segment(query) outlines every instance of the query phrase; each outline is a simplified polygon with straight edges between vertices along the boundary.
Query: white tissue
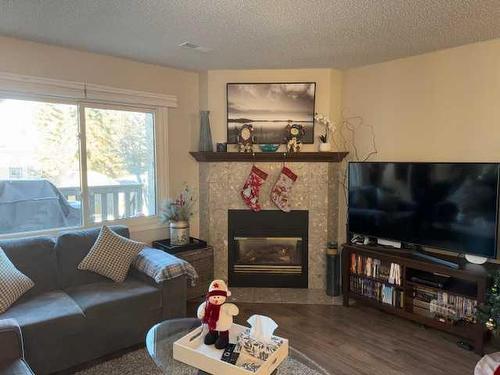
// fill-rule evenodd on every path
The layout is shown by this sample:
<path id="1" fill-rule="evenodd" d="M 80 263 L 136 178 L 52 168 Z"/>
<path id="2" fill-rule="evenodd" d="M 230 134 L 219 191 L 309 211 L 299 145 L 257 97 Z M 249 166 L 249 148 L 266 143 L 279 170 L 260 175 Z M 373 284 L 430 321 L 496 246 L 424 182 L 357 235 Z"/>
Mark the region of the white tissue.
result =
<path id="1" fill-rule="evenodd" d="M 269 317 L 261 315 L 252 315 L 247 321 L 251 326 L 250 333 L 250 337 L 256 340 L 266 343 L 272 343 L 272 337 L 275 330 L 278 326 L 274 320 Z"/>

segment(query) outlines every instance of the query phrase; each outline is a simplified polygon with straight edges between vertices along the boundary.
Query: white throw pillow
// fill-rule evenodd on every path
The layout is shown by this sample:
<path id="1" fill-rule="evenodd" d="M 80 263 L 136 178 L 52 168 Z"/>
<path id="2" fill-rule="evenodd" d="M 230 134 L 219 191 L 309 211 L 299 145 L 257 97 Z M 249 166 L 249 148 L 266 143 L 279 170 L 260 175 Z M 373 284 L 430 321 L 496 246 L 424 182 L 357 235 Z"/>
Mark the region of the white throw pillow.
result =
<path id="1" fill-rule="evenodd" d="M 24 294 L 34 286 L 34 282 L 28 277 L 18 270 L 5 253 L 1 247 L 0 249 L 0 313 L 3 313 Z"/>
<path id="2" fill-rule="evenodd" d="M 106 226 L 103 226 L 95 243 L 87 255 L 78 266 L 78 269 L 91 271 L 118 282 L 122 282 L 126 279 L 130 266 L 137 256 L 146 245 L 142 243 L 134 241 L 119 235 Z"/>

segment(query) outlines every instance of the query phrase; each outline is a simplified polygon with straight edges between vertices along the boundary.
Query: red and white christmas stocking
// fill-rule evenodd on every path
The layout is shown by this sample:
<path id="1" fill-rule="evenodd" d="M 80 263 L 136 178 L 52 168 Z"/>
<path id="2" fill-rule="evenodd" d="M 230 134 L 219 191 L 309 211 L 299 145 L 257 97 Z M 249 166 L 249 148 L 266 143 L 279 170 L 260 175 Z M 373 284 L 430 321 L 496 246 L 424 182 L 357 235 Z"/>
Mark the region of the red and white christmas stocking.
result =
<path id="1" fill-rule="evenodd" d="M 292 172 L 289 168 L 283 167 L 279 177 L 273 188 L 271 192 L 271 199 L 276 206 L 281 210 L 285 212 L 290 212 L 289 197 L 292 186 L 297 179 L 297 175 Z"/>
<path id="2" fill-rule="evenodd" d="M 259 195 L 260 189 L 267 177 L 267 173 L 263 171 L 255 166 L 253 166 L 249 175 L 246 180 L 244 185 L 241 191 L 241 195 L 247 206 L 252 210 L 256 212 L 260 211 L 261 207 L 259 203 Z"/>

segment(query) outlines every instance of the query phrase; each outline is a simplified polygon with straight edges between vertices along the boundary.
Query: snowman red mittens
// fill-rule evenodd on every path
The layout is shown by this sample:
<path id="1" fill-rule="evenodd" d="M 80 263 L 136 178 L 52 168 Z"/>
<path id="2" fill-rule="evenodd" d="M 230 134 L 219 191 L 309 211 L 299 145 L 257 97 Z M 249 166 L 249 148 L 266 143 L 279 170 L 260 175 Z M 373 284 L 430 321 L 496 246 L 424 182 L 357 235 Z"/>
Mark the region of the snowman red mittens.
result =
<path id="1" fill-rule="evenodd" d="M 267 174 L 263 171 L 255 166 L 253 166 L 249 175 L 246 180 L 244 185 L 241 191 L 241 195 L 246 204 L 252 211 L 257 212 L 261 210 L 261 207 L 259 203 L 259 195 L 260 189 L 263 183 L 267 179 Z"/>
<path id="2" fill-rule="evenodd" d="M 293 183 L 297 180 L 297 175 L 292 172 L 289 168 L 283 167 L 279 177 L 273 188 L 271 192 L 271 199 L 276 206 L 281 210 L 285 212 L 290 212 L 289 200 L 289 196 Z"/>

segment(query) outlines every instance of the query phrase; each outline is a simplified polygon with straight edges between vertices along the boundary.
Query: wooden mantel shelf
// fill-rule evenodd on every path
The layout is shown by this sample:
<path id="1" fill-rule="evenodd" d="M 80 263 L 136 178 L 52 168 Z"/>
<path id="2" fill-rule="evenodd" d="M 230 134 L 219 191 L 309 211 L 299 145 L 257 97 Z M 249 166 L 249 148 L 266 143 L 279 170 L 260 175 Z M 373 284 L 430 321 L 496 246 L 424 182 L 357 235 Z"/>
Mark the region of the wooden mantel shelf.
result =
<path id="1" fill-rule="evenodd" d="M 346 152 L 301 152 L 295 153 L 273 152 L 239 153 L 241 152 L 189 152 L 198 162 L 250 162 L 254 161 L 259 162 L 330 162 L 341 162 L 348 153 Z"/>

